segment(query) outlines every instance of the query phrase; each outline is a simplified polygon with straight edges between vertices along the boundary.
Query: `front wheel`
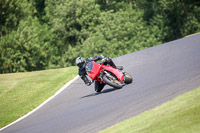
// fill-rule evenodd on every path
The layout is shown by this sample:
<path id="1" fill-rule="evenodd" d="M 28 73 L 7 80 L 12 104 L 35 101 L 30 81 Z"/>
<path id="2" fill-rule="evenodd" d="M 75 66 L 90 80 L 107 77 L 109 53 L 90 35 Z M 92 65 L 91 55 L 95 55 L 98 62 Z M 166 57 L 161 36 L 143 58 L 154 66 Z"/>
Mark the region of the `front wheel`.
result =
<path id="1" fill-rule="evenodd" d="M 132 79 L 131 75 L 126 72 L 123 73 L 123 74 L 125 78 L 125 83 L 128 84 L 132 83 Z"/>
<path id="2" fill-rule="evenodd" d="M 116 77 L 110 75 L 108 76 L 105 74 L 103 77 L 103 81 L 107 84 L 115 88 L 120 89 L 123 87 L 123 84 L 120 83 Z"/>

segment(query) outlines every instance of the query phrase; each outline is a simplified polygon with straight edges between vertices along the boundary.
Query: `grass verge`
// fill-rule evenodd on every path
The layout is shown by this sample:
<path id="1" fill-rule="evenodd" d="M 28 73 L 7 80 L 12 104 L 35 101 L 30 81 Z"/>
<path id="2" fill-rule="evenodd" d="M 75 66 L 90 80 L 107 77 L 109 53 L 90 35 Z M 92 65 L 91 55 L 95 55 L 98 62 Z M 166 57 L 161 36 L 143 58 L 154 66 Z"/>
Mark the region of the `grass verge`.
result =
<path id="1" fill-rule="evenodd" d="M 65 68 L 48 70 L 32 72 L 19 73 L 5 74 L 0 74 L 0 128 L 1 128 L 26 114 L 38 106 L 47 99 L 51 96 L 57 91 L 65 84 L 69 81 L 73 79 L 77 74 L 77 67 L 67 67 L 69 68 Z"/>
<path id="2" fill-rule="evenodd" d="M 199 133 L 200 129 L 200 88 L 197 89 L 192 91 L 184 94 L 171 101 L 164 104 L 152 110 L 144 112 L 144 113 L 128 120 L 126 120 L 118 124 L 108 128 L 102 131 L 99 132 L 102 133 Z"/>

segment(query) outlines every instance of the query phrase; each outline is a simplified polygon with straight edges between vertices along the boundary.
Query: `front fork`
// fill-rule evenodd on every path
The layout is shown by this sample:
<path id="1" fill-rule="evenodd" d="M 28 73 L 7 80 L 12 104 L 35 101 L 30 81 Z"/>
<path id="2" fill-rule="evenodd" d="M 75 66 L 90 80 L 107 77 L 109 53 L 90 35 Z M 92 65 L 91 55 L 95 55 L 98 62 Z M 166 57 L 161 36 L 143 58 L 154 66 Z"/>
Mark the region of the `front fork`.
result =
<path id="1" fill-rule="evenodd" d="M 99 78 L 100 82 L 105 83 L 103 80 L 103 76 L 106 74 L 109 78 L 114 78 L 112 77 L 114 76 L 110 75 L 111 74 L 106 71 L 101 71 L 98 77 L 98 80 Z"/>
<path id="2" fill-rule="evenodd" d="M 119 82 L 117 78 L 113 76 L 108 72 L 106 71 L 102 71 L 99 75 L 99 80 L 100 78 L 101 82 L 105 83 L 103 81 L 103 75 L 105 74 L 110 78 L 113 80 L 117 80 Z M 124 81 L 125 79 L 125 77 L 121 84 L 125 85 Z M 122 70 L 121 71 L 124 76 L 124 74 L 125 72 Z"/>

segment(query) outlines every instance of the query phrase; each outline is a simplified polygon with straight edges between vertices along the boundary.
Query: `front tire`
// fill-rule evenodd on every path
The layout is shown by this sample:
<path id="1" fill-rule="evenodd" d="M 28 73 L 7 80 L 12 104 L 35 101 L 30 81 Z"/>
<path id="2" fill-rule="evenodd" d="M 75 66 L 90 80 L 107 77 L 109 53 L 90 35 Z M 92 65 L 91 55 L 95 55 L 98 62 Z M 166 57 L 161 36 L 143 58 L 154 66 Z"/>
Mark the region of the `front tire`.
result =
<path id="1" fill-rule="evenodd" d="M 125 83 L 128 84 L 132 83 L 132 79 L 133 80 L 131 76 L 131 75 L 126 72 L 123 73 L 123 74 L 125 78 Z"/>
<path id="2" fill-rule="evenodd" d="M 120 89 L 124 86 L 115 78 L 116 77 L 111 78 L 105 74 L 103 77 L 103 81 L 107 84 L 115 88 Z"/>

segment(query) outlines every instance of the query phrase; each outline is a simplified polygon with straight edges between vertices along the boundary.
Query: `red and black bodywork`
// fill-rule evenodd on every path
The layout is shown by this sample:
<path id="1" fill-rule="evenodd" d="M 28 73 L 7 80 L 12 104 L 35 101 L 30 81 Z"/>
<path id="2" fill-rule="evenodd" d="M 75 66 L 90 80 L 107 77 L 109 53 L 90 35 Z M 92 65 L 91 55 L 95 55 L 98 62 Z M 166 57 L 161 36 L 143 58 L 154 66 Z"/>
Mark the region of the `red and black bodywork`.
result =
<path id="1" fill-rule="evenodd" d="M 102 64 L 99 64 L 93 61 L 86 63 L 86 70 L 88 75 L 93 81 L 96 80 L 102 83 L 107 84 L 108 84 L 116 88 L 122 88 L 124 84 L 125 76 L 124 78 L 123 72 L 122 72 L 119 70 L 110 66 Z M 109 84 L 111 83 L 107 83 L 111 81 L 113 83 Z M 113 85 L 114 82 L 114 86 Z"/>

